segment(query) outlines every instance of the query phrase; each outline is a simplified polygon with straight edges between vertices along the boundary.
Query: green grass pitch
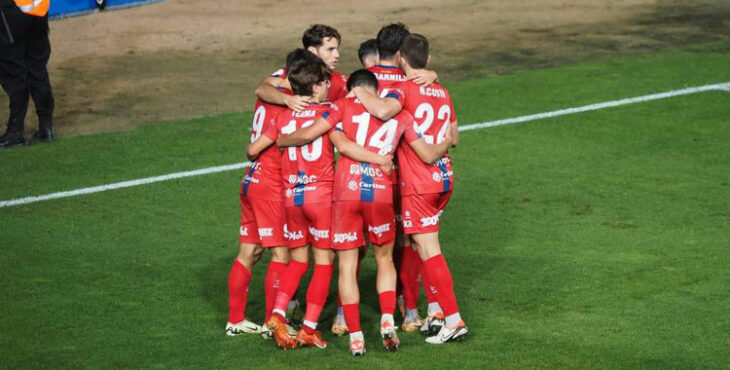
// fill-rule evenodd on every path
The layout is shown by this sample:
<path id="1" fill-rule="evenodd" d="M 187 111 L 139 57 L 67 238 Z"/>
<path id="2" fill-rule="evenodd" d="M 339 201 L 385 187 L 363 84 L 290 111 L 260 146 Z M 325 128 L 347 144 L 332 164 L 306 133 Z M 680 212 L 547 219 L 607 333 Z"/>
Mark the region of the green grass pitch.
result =
<path id="1" fill-rule="evenodd" d="M 222 334 L 227 315 L 226 277 L 237 248 L 238 203 L 237 194 L 240 170 L 0 209 L 0 368 L 447 368 L 657 368 L 726 368 L 730 362 L 730 274 L 730 92 L 715 91 L 463 133 L 461 144 L 452 152 L 456 179 L 454 196 L 442 220 L 442 245 L 454 276 L 459 307 L 472 332 L 468 341 L 432 348 L 417 334 L 401 334 L 401 351 L 385 354 L 377 340 L 378 310 L 372 257 L 366 260 L 361 279 L 363 294 L 362 312 L 368 352 L 364 358 L 354 359 L 347 353 L 347 339 L 326 335 L 332 346 L 325 350 L 306 349 L 284 352 L 256 336 L 227 337 Z M 243 161 L 251 113 L 237 113 L 145 127 L 132 131 L 63 139 L 54 144 L 0 152 L 0 201 Z M 449 85 L 462 125 L 730 80 L 730 42 L 565 67 L 527 71 Z M 254 271 L 247 312 L 250 319 L 261 321 L 265 257 Z M 328 330 L 335 307 L 332 298 L 322 315 L 322 330 Z"/>

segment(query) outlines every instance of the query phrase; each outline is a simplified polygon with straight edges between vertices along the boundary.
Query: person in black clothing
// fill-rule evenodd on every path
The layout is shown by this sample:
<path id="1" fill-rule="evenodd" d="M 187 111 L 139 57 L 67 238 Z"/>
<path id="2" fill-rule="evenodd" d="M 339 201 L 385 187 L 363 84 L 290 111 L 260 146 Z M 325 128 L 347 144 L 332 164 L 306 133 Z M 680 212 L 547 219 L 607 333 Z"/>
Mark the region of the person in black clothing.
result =
<path id="1" fill-rule="evenodd" d="M 28 141 L 24 135 L 24 123 L 30 97 L 32 97 L 36 107 L 36 111 L 39 121 L 39 129 L 33 136 L 34 140 L 49 142 L 54 140 L 54 127 L 52 118 L 54 103 L 47 67 L 51 50 L 48 34 L 49 30 L 47 15 L 39 16 L 26 14 L 11 0 L 0 0 L 0 83 L 9 97 L 10 114 L 6 132 L 0 138 L 0 148 L 28 145 Z"/>

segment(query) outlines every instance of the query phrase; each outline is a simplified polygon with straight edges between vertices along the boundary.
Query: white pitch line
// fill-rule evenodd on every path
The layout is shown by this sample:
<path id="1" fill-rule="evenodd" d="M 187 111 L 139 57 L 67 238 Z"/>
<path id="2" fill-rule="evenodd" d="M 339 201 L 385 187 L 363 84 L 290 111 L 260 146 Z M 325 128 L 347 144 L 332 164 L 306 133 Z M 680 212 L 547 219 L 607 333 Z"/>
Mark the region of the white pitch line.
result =
<path id="1" fill-rule="evenodd" d="M 578 113 L 667 98 L 709 91 L 719 90 L 730 91 L 730 82 L 707 85 L 630 98 L 611 101 L 541 113 L 493 121 L 461 126 L 458 131 L 466 131 L 542 119 L 565 115 Z M 36 196 L 32 196 L 10 200 L 0 201 L 0 208 L 27 204 L 49 200 L 95 193 L 170 180 L 241 169 L 247 167 L 251 162 L 240 163 L 175 173 L 91 187 Z"/>
<path id="2" fill-rule="evenodd" d="M 565 115 L 578 113 L 631 104 L 656 100 L 672 97 L 697 93 L 716 90 L 725 90 L 730 91 L 730 82 L 724 83 L 700 86 L 654 94 L 636 97 L 593 104 L 579 107 L 570 108 L 524 116 L 468 125 L 459 127 L 459 131 L 465 131 L 484 128 L 548 118 Z"/>

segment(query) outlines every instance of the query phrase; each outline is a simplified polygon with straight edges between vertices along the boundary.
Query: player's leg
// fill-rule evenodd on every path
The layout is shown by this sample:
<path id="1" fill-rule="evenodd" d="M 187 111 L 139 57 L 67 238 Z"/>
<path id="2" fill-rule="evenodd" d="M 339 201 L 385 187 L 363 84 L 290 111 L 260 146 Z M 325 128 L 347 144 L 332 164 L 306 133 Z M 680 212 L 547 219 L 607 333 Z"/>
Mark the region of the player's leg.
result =
<path id="1" fill-rule="evenodd" d="M 322 339 L 322 335 L 317 329 L 320 314 L 325 305 L 330 287 L 331 279 L 334 268 L 334 260 L 335 254 L 332 248 L 332 242 L 330 236 L 330 231 L 332 224 L 332 209 L 331 204 L 313 204 L 304 206 L 305 214 L 309 222 L 309 236 L 313 248 L 314 267 L 307 293 L 306 300 L 307 304 L 302 328 L 297 334 L 297 340 L 300 345 L 311 346 L 324 349 L 328 343 Z"/>
<path id="2" fill-rule="evenodd" d="M 270 319 L 265 323 L 279 346 L 284 349 L 296 348 L 296 342 L 290 336 L 287 330 L 286 319 L 286 312 L 287 306 L 292 296 L 298 287 L 302 277 L 308 268 L 309 250 L 307 246 L 307 240 L 304 236 L 306 232 L 306 227 L 307 223 L 303 213 L 301 207 L 286 207 L 288 234 L 290 253 L 289 263 L 284 271 L 280 274 L 280 281 Z"/>
<path id="3" fill-rule="evenodd" d="M 421 263 L 421 277 L 427 301 L 427 316 L 420 327 L 420 333 L 429 336 L 438 333 L 444 324 L 444 314 L 438 302 L 435 292 L 432 288 L 427 271 L 422 267 L 424 262 L 420 260 L 420 256 L 418 253 L 419 248 L 416 242 L 411 242 Z"/>
<path id="4" fill-rule="evenodd" d="M 268 321 L 274 306 L 277 291 L 280 284 L 280 279 L 282 274 L 286 269 L 289 262 L 289 248 L 285 246 L 281 247 L 274 247 L 268 248 L 271 254 L 271 259 L 269 263 L 265 280 L 266 313 L 264 322 Z"/>
<path id="5" fill-rule="evenodd" d="M 378 292 L 381 311 L 381 335 L 385 349 L 389 351 L 396 351 L 399 345 L 394 318 L 394 313 L 396 305 L 396 289 L 397 275 L 393 259 L 393 252 L 395 241 L 395 216 L 392 204 L 374 203 L 363 204 L 365 217 L 369 232 L 368 236 L 373 246 L 377 269 L 376 287 Z"/>
<path id="6" fill-rule="evenodd" d="M 228 279 L 229 302 L 229 316 L 225 331 L 227 335 L 233 336 L 245 333 L 261 333 L 261 326 L 246 320 L 245 311 L 247 300 L 247 295 L 252 273 L 253 266 L 260 258 L 262 250 L 253 207 L 248 197 L 240 196 L 241 220 L 239 231 L 239 250 L 231 268 Z"/>
<path id="7" fill-rule="evenodd" d="M 427 343 L 438 344 L 449 341 L 463 339 L 468 331 L 460 315 L 454 291 L 452 275 L 441 251 L 438 235 L 440 223 L 440 217 L 452 193 L 441 193 L 439 194 L 421 194 L 404 197 L 404 210 L 408 209 L 421 223 L 415 227 L 410 228 L 412 239 L 417 244 L 419 254 L 424 262 L 423 269 L 429 282 L 429 289 L 435 292 L 436 297 L 444 313 L 445 324 L 436 336 L 428 338 Z"/>
<path id="8" fill-rule="evenodd" d="M 401 248 L 401 267 L 399 271 L 399 279 L 402 283 L 403 287 L 404 309 L 403 315 L 404 319 L 402 327 L 404 331 L 409 332 L 416 331 L 422 326 L 423 322 L 418 313 L 418 304 L 420 292 L 420 284 L 418 279 L 421 274 L 422 266 L 422 262 L 417 251 L 410 241 L 409 237 L 405 236 L 403 245 Z"/>
<path id="9" fill-rule="evenodd" d="M 361 330 L 360 321 L 359 303 L 360 297 L 356 271 L 358 262 L 358 249 L 337 250 L 339 261 L 339 270 L 338 291 L 343 304 L 344 318 L 350 331 L 350 352 L 355 356 L 360 356 L 365 353 L 364 340 L 364 336 Z"/>
<path id="10" fill-rule="evenodd" d="M 361 205 L 359 201 L 338 201 L 333 204 L 333 221 L 332 225 L 333 247 L 338 251 L 339 261 L 339 274 L 338 287 L 339 295 L 343 304 L 343 313 L 350 335 L 350 353 L 355 356 L 362 356 L 365 352 L 364 336 L 361 330 L 360 323 L 359 303 L 360 297 L 358 285 L 358 278 L 360 247 L 366 243 L 363 231 L 364 224 L 361 212 Z"/>

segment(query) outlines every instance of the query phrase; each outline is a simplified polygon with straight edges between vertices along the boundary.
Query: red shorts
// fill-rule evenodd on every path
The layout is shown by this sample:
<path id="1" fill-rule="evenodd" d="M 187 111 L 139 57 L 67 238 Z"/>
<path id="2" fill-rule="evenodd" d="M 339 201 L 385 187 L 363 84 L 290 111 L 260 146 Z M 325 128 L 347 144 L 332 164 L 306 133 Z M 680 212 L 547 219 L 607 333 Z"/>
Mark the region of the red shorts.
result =
<path id="1" fill-rule="evenodd" d="M 383 245 L 395 241 L 395 216 L 393 205 L 388 203 L 376 203 L 356 201 L 338 201 L 333 204 L 333 222 L 332 229 L 334 249 L 341 250 L 355 249 L 366 244 L 364 232 L 367 230 L 369 242 L 375 245 Z"/>
<path id="2" fill-rule="evenodd" d="M 404 232 L 408 235 L 430 233 L 439 231 L 440 222 L 440 218 L 452 194 L 452 191 L 441 193 L 417 194 L 406 195 L 402 197 L 402 211 L 401 215 Z"/>
<path id="3" fill-rule="evenodd" d="M 264 247 L 287 246 L 287 241 L 284 236 L 285 220 L 284 205 L 283 201 L 276 201 L 252 198 L 244 196 L 240 196 L 241 212 L 241 221 L 239 233 L 239 242 L 244 243 L 259 244 Z"/>
<path id="4" fill-rule="evenodd" d="M 311 203 L 301 206 L 285 207 L 287 223 L 286 228 L 286 234 L 289 242 L 288 244 L 290 248 L 297 248 L 310 244 L 315 247 L 322 249 L 331 249 L 332 245 L 330 236 L 330 232 L 332 220 L 332 207 L 331 203 Z"/>

